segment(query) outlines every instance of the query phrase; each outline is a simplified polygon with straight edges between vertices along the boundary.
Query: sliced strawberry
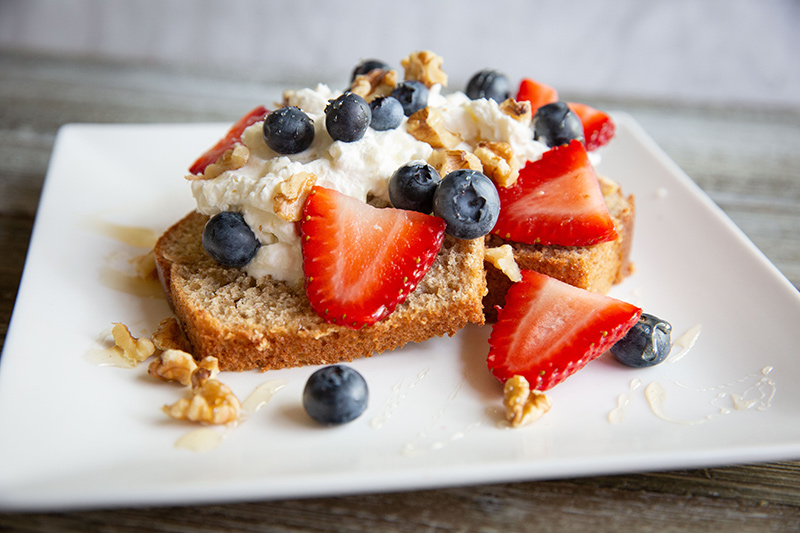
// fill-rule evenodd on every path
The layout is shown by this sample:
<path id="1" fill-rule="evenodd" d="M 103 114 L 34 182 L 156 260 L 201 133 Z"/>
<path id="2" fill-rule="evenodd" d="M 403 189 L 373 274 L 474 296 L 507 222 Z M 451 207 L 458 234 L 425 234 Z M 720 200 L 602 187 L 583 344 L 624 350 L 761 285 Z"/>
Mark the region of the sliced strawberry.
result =
<path id="1" fill-rule="evenodd" d="M 516 98 L 517 101 L 529 101 L 533 112 L 535 112 L 541 106 L 558 101 L 558 93 L 554 88 L 547 85 L 525 77 L 521 82 Z"/>
<path id="2" fill-rule="evenodd" d="M 217 161 L 220 156 L 227 150 L 231 148 L 237 143 L 241 141 L 241 136 L 245 129 L 251 125 L 264 119 L 268 111 L 263 105 L 255 108 L 238 120 L 230 129 L 225 136 L 221 139 L 211 148 L 197 159 L 188 170 L 193 174 L 202 174 L 207 166 Z"/>
<path id="3" fill-rule="evenodd" d="M 627 333 L 637 322 L 642 310 L 634 305 L 603 295 L 580 289 L 534 271 L 523 270 L 521 281 L 513 285 L 507 294 L 504 307 L 500 309 L 489 339 L 490 348 L 487 360 L 488 367 L 496 378 L 503 382 L 515 375 L 521 375 L 527 379 L 533 389 L 547 390 L 561 382 L 607 350 Z"/>
<path id="4" fill-rule="evenodd" d="M 315 185 L 306 203 L 301 223 L 302 249 L 307 295 L 313 309 L 327 322 L 341 324 L 354 329 L 377 322 L 390 314 L 414 289 L 433 263 L 440 249 L 444 238 L 445 222 L 440 218 L 416 212 L 391 208 L 379 209 L 336 191 Z"/>
<path id="5" fill-rule="evenodd" d="M 584 128 L 585 144 L 587 150 L 592 151 L 608 143 L 615 136 L 615 125 L 611 117 L 601 111 L 584 104 L 569 102 L 568 106 L 580 118 Z"/>
<path id="6" fill-rule="evenodd" d="M 520 173 L 517 181 L 512 187 L 498 187 L 501 206 L 500 215 L 492 232 L 504 238 L 520 243 L 571 246 L 584 246 L 616 239 L 617 233 L 602 194 L 594 169 L 582 144 L 574 139 L 570 144 L 554 148 L 544 153 L 540 160 L 527 163 Z"/>

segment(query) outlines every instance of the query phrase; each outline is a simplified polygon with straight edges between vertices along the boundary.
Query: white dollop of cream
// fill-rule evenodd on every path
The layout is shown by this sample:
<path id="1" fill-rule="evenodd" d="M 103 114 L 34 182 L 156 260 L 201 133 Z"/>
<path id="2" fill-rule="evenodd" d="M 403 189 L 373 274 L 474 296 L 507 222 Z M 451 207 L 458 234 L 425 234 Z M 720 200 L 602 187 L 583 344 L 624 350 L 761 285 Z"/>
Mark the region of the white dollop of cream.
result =
<path id="1" fill-rule="evenodd" d="M 241 140 L 250 152 L 250 157 L 242 168 L 224 172 L 214 179 L 193 181 L 191 187 L 199 212 L 210 215 L 229 210 L 241 212 L 262 245 L 256 256 L 244 269 L 254 277 L 269 276 L 292 283 L 300 282 L 303 276 L 300 240 L 295 223 L 283 220 L 274 213 L 273 200 L 279 184 L 300 172 L 314 173 L 317 184 L 365 201 L 371 195 L 388 201 L 388 180 L 397 168 L 411 161 L 429 159 L 433 151 L 430 145 L 415 138 L 406 131 L 406 118 L 398 129 L 381 132 L 368 128 L 362 140 L 350 143 L 333 141 L 326 131 L 324 110 L 328 102 L 340 94 L 321 84 L 316 87 L 284 92 L 285 103 L 302 108 L 314 122 L 315 138 L 311 146 L 300 154 L 280 155 L 271 150 L 262 139 L 263 121 L 246 128 Z M 471 100 L 462 93 L 443 96 L 439 85 L 431 88 L 428 104 L 441 110 L 446 128 L 461 135 L 463 143 L 458 148 L 472 150 L 479 141 L 508 142 L 520 162 L 539 159 L 548 147 L 532 139 L 531 127 L 505 114 L 493 100 Z"/>

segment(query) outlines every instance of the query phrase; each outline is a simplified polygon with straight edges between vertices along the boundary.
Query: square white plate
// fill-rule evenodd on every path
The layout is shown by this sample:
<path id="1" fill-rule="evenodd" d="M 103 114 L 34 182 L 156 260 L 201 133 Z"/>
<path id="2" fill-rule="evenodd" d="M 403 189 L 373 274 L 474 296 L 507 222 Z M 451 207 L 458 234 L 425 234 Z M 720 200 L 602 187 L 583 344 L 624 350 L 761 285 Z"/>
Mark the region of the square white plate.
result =
<path id="1" fill-rule="evenodd" d="M 437 339 L 352 363 L 370 384 L 370 404 L 364 415 L 348 425 L 331 429 L 314 426 L 301 410 L 301 391 L 313 368 L 221 375 L 241 400 L 266 380 L 285 379 L 288 383 L 266 406 L 236 428 L 225 432 L 220 446 L 200 454 L 173 445 L 194 427 L 168 419 L 159 408 L 182 397 L 183 388 L 150 379 L 143 364 L 134 370 L 97 365 L 94 357 L 113 321 L 127 323 L 135 335 L 150 334 L 170 312 L 164 298 L 137 296 L 119 289 L 130 259 L 148 250 L 128 244 L 118 228 L 145 228 L 158 234 L 194 206 L 182 176 L 188 164 L 223 133 L 228 125 L 67 125 L 59 132 L 39 209 L 27 261 L 0 367 L 0 509 L 25 509 L 182 504 L 388 491 L 800 458 L 800 365 L 797 361 L 800 332 L 800 294 L 681 170 L 660 151 L 629 115 L 618 114 L 618 137 L 603 151 L 600 172 L 620 182 L 636 199 L 638 208 L 633 256 L 638 269 L 611 293 L 673 323 L 673 340 L 693 329 L 700 332 L 691 351 L 651 369 L 636 370 L 622 367 L 606 354 L 550 392 L 554 408 L 535 424 L 511 431 L 501 425 L 501 387 L 484 367 L 489 328 L 469 327 L 452 338 Z M 664 404 L 649 406 L 644 390 L 662 387 Z M 620 405 L 621 420 L 613 424 L 608 416 Z"/>

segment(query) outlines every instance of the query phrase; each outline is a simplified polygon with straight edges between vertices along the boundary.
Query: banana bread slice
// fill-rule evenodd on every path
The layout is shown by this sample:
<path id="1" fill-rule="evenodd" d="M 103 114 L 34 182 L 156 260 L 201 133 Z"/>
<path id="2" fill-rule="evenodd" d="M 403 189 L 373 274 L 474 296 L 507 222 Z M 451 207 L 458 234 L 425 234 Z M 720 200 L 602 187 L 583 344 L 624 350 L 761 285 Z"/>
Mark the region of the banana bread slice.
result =
<path id="1" fill-rule="evenodd" d="M 484 324 L 482 300 L 486 293 L 483 239 L 462 241 L 447 237 L 435 262 L 414 291 L 385 320 L 357 330 L 324 322 L 311 308 L 302 286 L 297 287 L 269 278 L 255 279 L 240 269 L 221 267 L 202 248 L 201 235 L 208 216 L 193 212 L 175 224 L 159 239 L 155 247 L 157 271 L 170 303 L 197 358 L 213 356 L 219 360 L 220 369 L 229 371 L 266 370 L 306 365 L 317 365 L 343 362 L 397 348 L 411 342 L 420 342 L 436 336 L 452 335 L 469 323 Z"/>

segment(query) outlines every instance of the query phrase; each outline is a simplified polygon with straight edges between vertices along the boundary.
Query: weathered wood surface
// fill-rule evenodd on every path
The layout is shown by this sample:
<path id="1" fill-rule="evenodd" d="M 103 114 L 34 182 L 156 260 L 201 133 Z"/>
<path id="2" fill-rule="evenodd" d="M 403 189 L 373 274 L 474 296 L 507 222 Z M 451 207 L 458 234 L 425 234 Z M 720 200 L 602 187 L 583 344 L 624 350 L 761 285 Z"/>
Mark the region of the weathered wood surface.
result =
<path id="1" fill-rule="evenodd" d="M 800 531 L 800 460 L 767 464 L 445 489 L 417 492 L 173 508 L 84 511 L 62 513 L 0 514 L 0 530 L 17 531 L 343 531 L 686 531 Z M 227 73 L 102 62 L 95 60 L 31 56 L 0 52 L 0 213 L 0 342 L 4 340 L 57 127 L 70 122 L 109 123 L 230 121 L 275 92 L 268 73 Z M 629 111 L 665 151 L 712 197 L 796 287 L 800 287 L 800 109 L 761 109 L 598 98 L 591 95 L 567 95 L 605 108 Z M 0 438 L 12 438 L 1 429 Z"/>

